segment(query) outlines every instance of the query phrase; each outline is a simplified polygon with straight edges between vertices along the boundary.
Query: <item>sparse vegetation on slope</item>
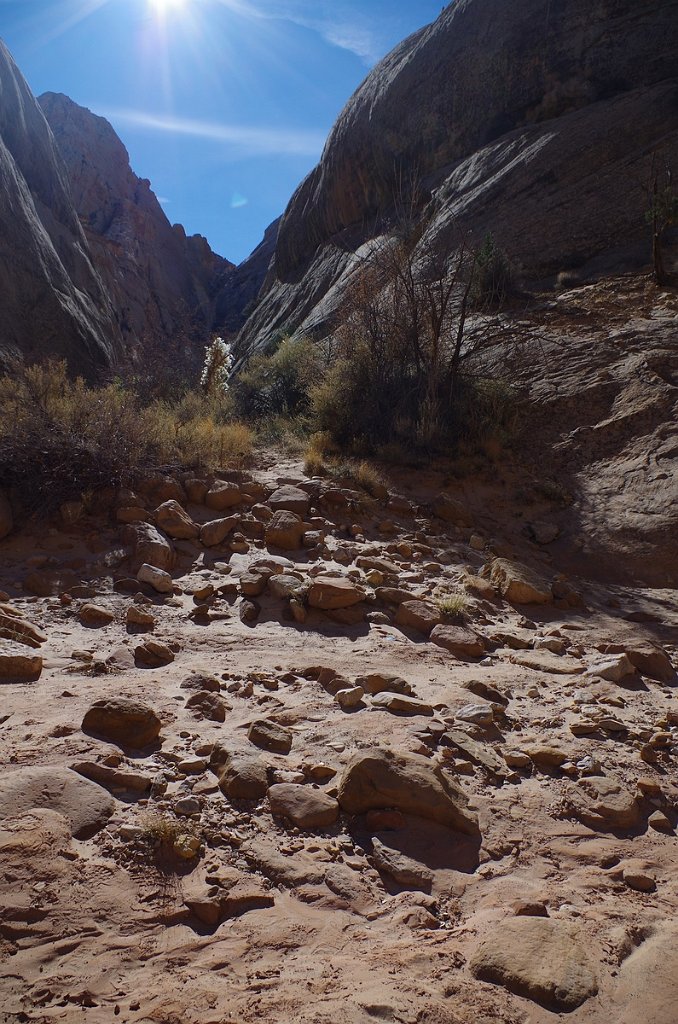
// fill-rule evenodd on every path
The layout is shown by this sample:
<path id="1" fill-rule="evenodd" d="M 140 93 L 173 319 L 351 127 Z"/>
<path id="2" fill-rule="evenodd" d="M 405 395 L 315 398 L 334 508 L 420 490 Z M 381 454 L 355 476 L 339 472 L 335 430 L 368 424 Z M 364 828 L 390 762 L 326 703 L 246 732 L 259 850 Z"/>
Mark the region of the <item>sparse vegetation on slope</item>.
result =
<path id="1" fill-rule="evenodd" d="M 146 405 L 135 391 L 118 382 L 99 387 L 87 384 L 82 378 L 70 379 L 65 362 L 51 361 L 17 369 L 13 374 L 0 378 L 0 479 L 4 485 L 14 487 L 27 507 L 52 507 L 92 489 L 131 481 L 138 470 L 160 465 L 213 469 L 241 466 L 251 457 L 254 432 L 246 425 L 231 419 L 227 404 L 194 391 L 173 402 L 156 399 Z"/>

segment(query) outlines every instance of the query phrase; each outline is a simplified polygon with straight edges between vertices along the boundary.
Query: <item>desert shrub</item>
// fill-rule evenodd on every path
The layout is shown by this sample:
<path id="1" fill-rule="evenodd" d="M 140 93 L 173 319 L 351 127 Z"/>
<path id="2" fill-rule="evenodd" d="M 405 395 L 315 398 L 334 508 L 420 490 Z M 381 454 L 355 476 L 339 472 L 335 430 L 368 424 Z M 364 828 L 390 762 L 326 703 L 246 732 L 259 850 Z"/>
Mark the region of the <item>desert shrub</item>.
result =
<path id="1" fill-rule="evenodd" d="M 468 600 L 465 594 L 461 593 L 447 594 L 443 594 L 436 598 L 436 604 L 441 614 L 448 619 L 459 619 L 463 617 L 468 605 Z"/>
<path id="2" fill-rule="evenodd" d="M 99 487 L 131 483 L 139 470 L 161 465 L 219 468 L 243 464 L 252 452 L 253 432 L 243 424 L 225 421 L 207 396 L 187 393 L 177 402 L 155 400 L 144 405 L 137 393 L 118 382 L 96 388 L 79 378 L 69 378 L 65 362 L 52 361 L 27 367 L 16 367 L 13 373 L 0 378 L 0 485 L 13 487 L 27 509 L 49 509 Z"/>
<path id="3" fill-rule="evenodd" d="M 420 233 L 402 233 L 377 243 L 368 257 L 355 270 L 353 283 L 346 292 L 343 320 L 333 337 L 334 360 L 311 392 L 311 423 L 315 430 L 327 432 L 339 446 L 356 454 L 399 447 L 410 453 L 429 454 L 452 447 L 469 433 L 480 434 L 494 411 L 508 418 L 478 377 L 477 354 L 499 342 L 499 332 L 509 333 L 474 307 L 474 289 L 478 288 L 477 266 L 486 271 L 488 289 L 500 260 L 491 242 L 478 255 L 460 243 L 456 249 L 436 252 L 421 249 Z M 490 288 L 492 296 L 498 299 L 499 279 Z"/>
<path id="4" fill-rule="evenodd" d="M 248 419 L 260 419 L 276 416 L 299 417 L 307 413 L 310 406 L 310 391 L 320 372 L 320 354 L 315 345 L 307 338 L 284 337 L 266 352 L 253 355 L 231 384 L 236 413 Z"/>
<path id="5" fill-rule="evenodd" d="M 476 255 L 472 275 L 471 299 L 474 307 L 498 309 L 515 290 L 514 271 L 506 253 L 497 246 L 492 235 L 488 233 Z"/>

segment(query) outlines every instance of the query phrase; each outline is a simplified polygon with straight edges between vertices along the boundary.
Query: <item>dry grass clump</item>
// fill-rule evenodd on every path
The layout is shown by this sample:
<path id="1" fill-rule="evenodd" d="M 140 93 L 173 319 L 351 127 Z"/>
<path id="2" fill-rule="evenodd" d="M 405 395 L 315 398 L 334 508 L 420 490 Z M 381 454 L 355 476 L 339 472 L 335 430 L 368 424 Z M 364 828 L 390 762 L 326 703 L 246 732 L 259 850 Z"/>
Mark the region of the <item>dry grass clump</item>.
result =
<path id="1" fill-rule="evenodd" d="M 436 599 L 436 603 L 439 610 L 445 618 L 455 619 L 462 618 L 468 607 L 468 600 L 465 594 L 460 593 L 442 595 Z"/>
<path id="2" fill-rule="evenodd" d="M 304 472 L 309 476 L 324 476 L 339 481 L 350 483 L 378 499 L 382 499 L 388 496 L 387 481 L 375 466 L 367 461 L 341 458 L 336 447 L 327 433 L 319 432 L 311 436 L 304 457 Z"/>
<path id="3" fill-rule="evenodd" d="M 47 509 L 100 487 L 131 483 L 139 470 L 162 466 L 208 469 L 240 468 L 248 461 L 253 449 L 253 432 L 244 424 L 230 421 L 227 404 L 192 391 L 175 401 L 156 399 L 145 403 L 139 393 L 119 382 L 98 386 L 69 377 L 65 362 L 51 361 L 26 367 L 22 366 L 0 378 L 0 478 L 5 486 L 13 487 L 27 509 Z"/>

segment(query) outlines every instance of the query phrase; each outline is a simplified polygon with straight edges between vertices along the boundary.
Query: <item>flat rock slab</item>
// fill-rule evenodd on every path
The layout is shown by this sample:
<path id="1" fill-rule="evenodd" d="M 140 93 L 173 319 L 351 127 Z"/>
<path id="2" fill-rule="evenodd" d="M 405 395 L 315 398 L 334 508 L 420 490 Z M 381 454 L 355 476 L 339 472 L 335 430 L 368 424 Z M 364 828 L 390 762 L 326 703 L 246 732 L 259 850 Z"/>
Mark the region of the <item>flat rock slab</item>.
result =
<path id="1" fill-rule="evenodd" d="M 508 659 L 511 663 L 537 671 L 550 674 L 563 675 L 582 674 L 585 670 L 584 666 L 575 659 L 565 656 L 558 656 L 548 652 L 540 652 L 513 654 Z"/>
<path id="2" fill-rule="evenodd" d="M 615 1020 L 620 1024 L 636 1024 L 640 1021 L 656 1024 L 675 1024 L 678 1001 L 678 928 L 670 925 L 661 928 L 644 942 L 625 960 L 619 973 L 619 983 L 613 998 L 619 1010 Z"/>
<path id="3" fill-rule="evenodd" d="M 598 992 L 598 982 L 591 965 L 591 952 L 589 944 L 577 927 L 569 922 L 557 921 L 548 918 L 520 916 L 500 922 L 482 943 L 471 960 L 470 969 L 477 979 L 502 985 L 515 994 L 526 997 L 554 1012 L 567 1012 L 575 1009 Z"/>
<path id="4" fill-rule="evenodd" d="M 342 809 L 351 814 L 362 814 L 374 809 L 395 809 L 431 820 L 470 835 L 476 835 L 478 831 L 477 817 L 467 809 L 468 799 L 460 786 L 439 768 L 432 768 L 427 759 L 419 755 L 398 753 L 384 747 L 367 754 L 356 754 L 349 763 L 342 777 L 337 798 Z"/>
<path id="5" fill-rule="evenodd" d="M 268 793 L 272 814 L 288 819 L 299 828 L 309 830 L 327 828 L 336 821 L 339 813 L 339 805 L 337 801 L 322 791 L 307 785 L 299 785 L 291 783 L 280 783 L 270 787 Z"/>
<path id="6" fill-rule="evenodd" d="M 37 680 L 42 672 L 43 660 L 41 656 L 30 652 L 28 648 L 22 644 L 0 640 L 0 682 L 28 682 Z"/>
<path id="7" fill-rule="evenodd" d="M 115 803 L 105 789 L 64 766 L 22 768 L 4 773 L 0 781 L 0 819 L 14 817 L 36 808 L 44 808 L 61 813 L 70 823 L 71 833 L 77 839 L 89 838 L 103 828 L 115 809 Z"/>
<path id="8" fill-rule="evenodd" d="M 124 747 L 141 748 L 150 744 L 158 737 L 161 726 L 160 719 L 150 707 L 140 702 L 117 698 L 107 698 L 96 701 L 85 714 L 82 724 L 83 731 L 103 738 Z"/>
<path id="9" fill-rule="evenodd" d="M 394 714 L 407 715 L 421 715 L 429 717 L 433 715 L 433 708 L 425 702 L 410 696 L 386 691 L 382 691 L 371 698 L 371 705 L 388 711 Z"/>
<path id="10" fill-rule="evenodd" d="M 375 836 L 372 841 L 372 860 L 376 868 L 390 877 L 402 888 L 418 891 L 431 892 L 434 877 L 432 871 L 399 851 L 391 848 Z"/>
<path id="11" fill-rule="evenodd" d="M 325 610 L 333 610 L 347 608 L 357 604 L 365 599 L 365 592 L 350 580 L 338 577 L 327 577 L 317 576 L 313 582 L 308 592 L 308 603 L 310 607 Z"/>

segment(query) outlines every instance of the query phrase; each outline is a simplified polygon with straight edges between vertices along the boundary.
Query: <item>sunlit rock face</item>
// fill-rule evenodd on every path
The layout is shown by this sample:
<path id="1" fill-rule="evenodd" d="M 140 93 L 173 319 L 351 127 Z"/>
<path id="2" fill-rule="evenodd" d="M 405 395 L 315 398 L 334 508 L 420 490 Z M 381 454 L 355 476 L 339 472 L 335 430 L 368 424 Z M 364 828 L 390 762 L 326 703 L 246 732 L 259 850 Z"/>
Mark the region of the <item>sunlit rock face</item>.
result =
<path id="1" fill-rule="evenodd" d="M 67 359 L 73 370 L 91 376 L 126 359 L 137 360 L 170 344 L 200 351 L 215 326 L 216 299 L 222 284 L 235 267 L 214 253 L 202 236 L 187 237 L 181 225 L 171 225 L 148 182 L 131 171 L 127 151 L 108 122 L 60 95 L 49 93 L 36 100 L 5 46 L 0 44 L 0 365 L 20 356 L 35 359 L 48 355 Z"/>
<path id="2" fill-rule="evenodd" d="M 24 354 L 30 357 L 48 353 L 71 360 L 87 373 L 114 360 L 122 351 L 122 341 L 115 314 L 101 277 L 91 261 L 88 245 L 71 196 L 66 168 L 45 118 L 4 44 L 0 44 L 0 362 Z"/>
<path id="3" fill-rule="evenodd" d="M 137 177 L 130 167 L 128 152 L 109 123 L 61 94 L 47 93 L 38 99 L 67 168 L 72 196 L 94 258 L 118 314 L 124 347 L 135 350 L 166 336 L 186 335 L 187 340 L 206 339 L 213 325 L 217 285 L 221 276 L 233 269 L 233 265 L 212 252 L 206 240 L 200 236 L 187 237 L 181 225 L 171 225 L 147 180 Z"/>
<path id="4" fill-rule="evenodd" d="M 299 187 L 281 221 L 273 266 L 257 308 L 242 331 L 241 351 L 257 347 L 280 326 L 322 331 L 337 313 L 342 284 L 357 248 L 383 228 L 395 204 L 414 178 L 420 184 L 419 209 L 428 213 L 424 245 L 444 245 L 456 230 L 470 231 L 477 240 L 489 230 L 529 281 L 574 268 L 622 268 L 647 259 L 647 188 L 653 151 L 678 162 L 678 5 L 674 2 L 637 3 L 633 0 L 566 0 L 554 5 L 532 0 L 510 5 L 500 0 L 457 0 L 433 24 L 401 43 L 372 71 L 348 103 L 331 132 L 320 163 Z"/>

